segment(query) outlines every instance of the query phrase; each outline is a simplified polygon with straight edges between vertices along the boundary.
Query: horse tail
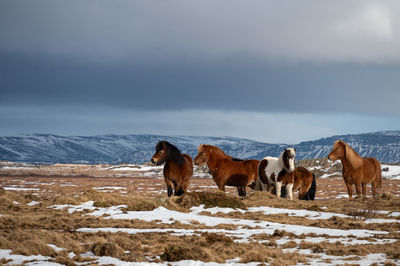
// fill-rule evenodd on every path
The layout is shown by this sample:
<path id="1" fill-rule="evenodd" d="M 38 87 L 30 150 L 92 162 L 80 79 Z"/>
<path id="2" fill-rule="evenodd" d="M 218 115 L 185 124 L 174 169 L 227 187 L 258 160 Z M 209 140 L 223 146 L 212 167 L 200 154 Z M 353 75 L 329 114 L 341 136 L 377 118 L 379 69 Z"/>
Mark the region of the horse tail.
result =
<path id="1" fill-rule="evenodd" d="M 379 161 L 377 160 L 376 160 L 377 162 L 378 174 L 377 178 L 378 176 L 378 183 L 377 185 L 379 185 L 376 187 L 381 188 L 382 184 L 382 176 L 381 165 Z"/>
<path id="2" fill-rule="evenodd" d="M 311 174 L 313 175 L 313 178 L 312 183 L 310 188 L 307 192 L 307 200 L 313 200 L 315 199 L 316 189 L 316 179 L 315 174 Z"/>

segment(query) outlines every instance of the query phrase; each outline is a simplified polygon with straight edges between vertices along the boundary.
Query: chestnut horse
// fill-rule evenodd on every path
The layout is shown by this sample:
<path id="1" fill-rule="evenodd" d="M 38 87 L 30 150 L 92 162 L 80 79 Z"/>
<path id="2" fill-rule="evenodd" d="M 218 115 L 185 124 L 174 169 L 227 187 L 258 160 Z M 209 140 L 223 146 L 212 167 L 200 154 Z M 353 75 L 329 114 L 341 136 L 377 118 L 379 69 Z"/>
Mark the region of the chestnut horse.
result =
<path id="1" fill-rule="evenodd" d="M 257 180 L 257 174 L 258 160 L 239 160 L 224 153 L 222 150 L 215 146 L 204 144 L 200 144 L 198 148 L 198 154 L 194 160 L 196 165 L 200 165 L 207 164 L 213 179 L 221 191 L 225 191 L 225 186 L 233 186 L 237 187 L 239 196 L 246 196 L 246 187 L 251 185 Z"/>
<path id="2" fill-rule="evenodd" d="M 173 188 L 174 186 L 174 195 L 179 196 L 186 192 L 189 184 L 190 179 L 193 173 L 193 167 L 192 158 L 187 154 L 181 154 L 178 148 L 171 144 L 166 141 L 159 141 L 156 146 L 156 150 L 155 154 L 151 157 L 151 162 L 157 165 L 162 165 L 165 161 L 163 172 L 165 181 L 167 188 L 168 197 L 172 196 Z"/>
<path id="3" fill-rule="evenodd" d="M 284 150 L 281 154 L 279 158 L 267 156 L 260 161 L 258 168 L 258 177 L 257 182 L 256 189 L 266 191 L 272 192 L 274 187 L 278 199 L 281 195 L 281 189 L 282 185 L 286 186 L 286 193 L 290 199 L 293 199 L 292 188 L 293 190 L 294 176 L 295 164 L 294 164 L 296 152 L 294 148 L 289 148 Z"/>
<path id="4" fill-rule="evenodd" d="M 357 196 L 361 196 L 361 190 L 364 197 L 366 194 L 366 186 L 369 182 L 372 184 L 372 192 L 374 199 L 377 195 L 377 188 L 381 188 L 381 167 L 380 163 L 377 159 L 370 157 L 363 158 L 359 155 L 346 143 L 340 140 L 336 140 L 334 144 L 332 151 L 328 155 L 329 160 L 334 161 L 339 159 L 342 163 L 343 168 L 342 173 L 343 178 L 346 185 L 350 200 L 352 197 L 352 185 L 355 185 L 356 189 Z"/>
<path id="5" fill-rule="evenodd" d="M 293 189 L 291 190 L 295 191 L 299 190 L 299 200 L 313 200 L 315 199 L 316 187 L 316 180 L 315 175 L 305 168 L 303 167 L 296 167 L 294 171 L 294 178 Z M 287 190 L 282 187 L 281 192 L 281 197 L 286 197 L 286 191 Z"/>

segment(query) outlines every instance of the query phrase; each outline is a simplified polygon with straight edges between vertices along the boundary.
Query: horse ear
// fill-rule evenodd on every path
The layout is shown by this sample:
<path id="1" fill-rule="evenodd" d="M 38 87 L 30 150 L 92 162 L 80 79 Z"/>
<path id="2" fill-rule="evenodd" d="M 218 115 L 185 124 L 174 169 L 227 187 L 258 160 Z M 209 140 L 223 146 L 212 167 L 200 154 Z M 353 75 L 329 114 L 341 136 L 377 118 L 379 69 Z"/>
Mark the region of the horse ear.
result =
<path id="1" fill-rule="evenodd" d="M 347 158 L 354 169 L 358 169 L 359 168 L 363 165 L 363 161 L 361 157 L 347 144 L 341 141 L 345 147 L 346 157 Z"/>
<path id="2" fill-rule="evenodd" d="M 204 149 L 204 144 L 200 144 L 198 148 L 198 152 L 199 152 Z"/>

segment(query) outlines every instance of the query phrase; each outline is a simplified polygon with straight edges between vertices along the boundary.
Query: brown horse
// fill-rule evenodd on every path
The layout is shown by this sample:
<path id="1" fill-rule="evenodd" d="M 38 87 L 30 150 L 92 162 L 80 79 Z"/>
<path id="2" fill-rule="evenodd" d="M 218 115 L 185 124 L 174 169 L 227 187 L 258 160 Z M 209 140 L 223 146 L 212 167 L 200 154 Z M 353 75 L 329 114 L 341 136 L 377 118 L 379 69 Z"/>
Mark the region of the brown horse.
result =
<path id="1" fill-rule="evenodd" d="M 299 190 L 299 200 L 313 200 L 315 199 L 316 187 L 316 180 L 315 175 L 305 168 L 303 167 L 296 167 L 294 171 L 294 176 L 293 191 L 295 191 Z M 287 190 L 282 187 L 281 192 L 281 197 L 286 197 L 286 191 Z"/>
<path id="2" fill-rule="evenodd" d="M 381 188 L 381 166 L 379 161 L 374 158 L 369 157 L 365 158 L 360 157 L 350 146 L 341 140 L 336 140 L 332 150 L 328 156 L 329 160 L 334 161 L 340 159 L 342 163 L 343 167 L 342 175 L 347 188 L 350 200 L 352 197 L 352 185 L 355 185 L 357 195 L 360 196 L 361 194 L 361 187 L 363 196 L 367 195 L 366 194 L 366 186 L 368 183 L 372 183 L 372 193 L 375 198 L 377 195 L 377 188 Z"/>
<path id="3" fill-rule="evenodd" d="M 193 173 L 193 166 L 192 159 L 189 155 L 185 154 L 181 154 L 178 148 L 171 144 L 166 141 L 159 141 L 156 146 L 156 150 L 155 154 L 151 157 L 151 162 L 157 165 L 162 165 L 165 161 L 163 172 L 167 189 L 168 197 L 172 196 L 173 188 L 174 186 L 174 195 L 179 196 L 186 192 L 189 184 L 190 179 Z"/>
<path id="4" fill-rule="evenodd" d="M 237 187 L 239 196 L 246 196 L 246 187 L 251 185 L 257 180 L 257 170 L 259 161 L 255 160 L 246 160 L 240 161 L 224 153 L 222 150 L 215 146 L 205 144 L 201 144 L 198 148 L 198 154 L 195 159 L 195 164 L 198 165 L 207 164 L 211 174 L 220 191 L 225 191 L 225 186 L 233 186 Z"/>

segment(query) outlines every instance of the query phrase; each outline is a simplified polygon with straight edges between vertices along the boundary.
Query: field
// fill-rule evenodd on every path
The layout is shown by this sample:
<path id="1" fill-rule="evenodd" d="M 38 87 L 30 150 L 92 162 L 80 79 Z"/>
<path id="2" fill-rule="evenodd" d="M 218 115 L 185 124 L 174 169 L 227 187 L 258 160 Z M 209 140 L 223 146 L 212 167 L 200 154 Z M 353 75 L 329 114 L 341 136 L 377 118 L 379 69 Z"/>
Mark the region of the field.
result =
<path id="1" fill-rule="evenodd" d="M 235 189 L 229 188 L 226 193 L 218 192 L 215 184 L 204 171 L 197 169 L 189 187 L 190 191 L 181 197 L 167 197 L 160 167 L 132 165 L 113 166 L 105 165 L 57 165 L 47 166 L 21 165 L 2 162 L 0 168 L 0 264 L 90 265 L 94 264 L 155 265 L 216 265 L 220 264 L 233 265 L 391 265 L 400 265 L 400 181 L 396 175 L 384 178 L 380 198 L 376 201 L 372 200 L 369 189 L 367 198 L 349 200 L 342 180 L 334 165 L 324 166 L 324 162 L 303 163 L 321 176 L 317 180 L 317 197 L 315 201 L 306 201 L 279 199 L 266 192 L 255 192 L 249 189 L 246 197 L 239 198 Z M 387 173 L 395 173 L 399 166 L 389 166 Z"/>

